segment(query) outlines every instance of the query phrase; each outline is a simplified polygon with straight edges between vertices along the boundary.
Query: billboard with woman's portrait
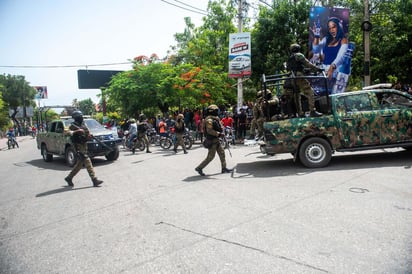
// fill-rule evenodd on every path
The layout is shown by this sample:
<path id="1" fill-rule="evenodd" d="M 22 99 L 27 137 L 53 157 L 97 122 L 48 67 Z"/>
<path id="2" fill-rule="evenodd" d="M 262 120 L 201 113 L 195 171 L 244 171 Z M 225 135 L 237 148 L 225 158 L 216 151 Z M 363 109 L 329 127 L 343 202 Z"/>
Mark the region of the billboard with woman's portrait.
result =
<path id="1" fill-rule="evenodd" d="M 349 43 L 349 9 L 344 8 L 324 7 L 312 7 L 310 11 L 309 22 L 310 33 L 309 42 L 309 47 L 310 51 L 309 58 L 311 62 L 324 69 L 327 79 L 327 89 L 329 93 L 338 93 L 343 92 L 346 87 L 348 78 L 350 74 L 350 63 L 354 46 Z M 324 81 L 319 80 L 312 83 L 317 93 L 323 93 L 326 91 Z"/>

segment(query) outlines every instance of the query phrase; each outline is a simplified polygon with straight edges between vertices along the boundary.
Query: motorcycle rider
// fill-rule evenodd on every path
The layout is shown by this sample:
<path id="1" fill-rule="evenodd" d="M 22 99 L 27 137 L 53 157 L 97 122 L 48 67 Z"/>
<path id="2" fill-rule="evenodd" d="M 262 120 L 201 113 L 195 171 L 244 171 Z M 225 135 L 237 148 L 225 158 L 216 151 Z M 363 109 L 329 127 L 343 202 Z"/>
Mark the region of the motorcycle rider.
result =
<path id="1" fill-rule="evenodd" d="M 129 137 L 127 141 L 127 147 L 130 148 L 131 148 L 133 144 L 132 145 L 132 141 L 137 135 L 137 124 L 135 119 L 133 118 L 129 120 L 129 127 L 128 129 L 129 133 Z"/>
<path id="2" fill-rule="evenodd" d="M 70 133 L 74 147 L 77 153 L 77 161 L 69 175 L 64 179 L 70 187 L 73 187 L 74 185 L 72 181 L 73 177 L 77 174 L 84 165 L 86 168 L 89 175 L 92 180 L 94 188 L 96 187 L 103 183 L 103 182 L 96 177 L 90 157 L 88 155 L 87 142 L 92 136 L 89 131 L 83 120 L 83 115 L 81 111 L 75 111 L 71 114 L 74 121 L 69 127 Z"/>
<path id="3" fill-rule="evenodd" d="M 8 132 L 6 134 L 8 138 L 9 139 L 13 142 L 14 142 L 18 149 L 19 147 L 19 146 L 16 139 L 14 132 L 14 129 L 12 128 L 10 128 Z"/>
<path id="4" fill-rule="evenodd" d="M 151 153 L 151 151 L 149 149 L 149 141 L 146 133 L 149 127 L 147 121 L 146 117 L 144 114 L 140 114 L 139 117 L 139 122 L 137 125 L 137 130 L 138 138 L 143 140 L 145 142 L 146 148 L 146 153 Z"/>
<path id="5" fill-rule="evenodd" d="M 201 162 L 195 169 L 201 176 L 205 176 L 203 170 L 214 158 L 217 151 L 220 159 L 222 169 L 221 170 L 222 173 L 231 173 L 233 169 L 229 169 L 226 167 L 225 152 L 221 145 L 219 140 L 219 136 L 224 135 L 222 127 L 220 120 L 218 116 L 218 107 L 213 104 L 208 107 L 206 111 L 207 117 L 205 118 L 204 125 L 206 141 L 210 144 L 207 148 L 208 152 L 206 159 Z"/>

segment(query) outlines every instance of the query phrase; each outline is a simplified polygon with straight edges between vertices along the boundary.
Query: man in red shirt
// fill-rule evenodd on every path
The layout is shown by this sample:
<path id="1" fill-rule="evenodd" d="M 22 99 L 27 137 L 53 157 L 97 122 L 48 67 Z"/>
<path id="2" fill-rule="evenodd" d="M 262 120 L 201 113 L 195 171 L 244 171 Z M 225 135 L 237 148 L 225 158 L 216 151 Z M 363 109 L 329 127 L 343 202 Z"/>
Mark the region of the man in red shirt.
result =
<path id="1" fill-rule="evenodd" d="M 225 115 L 226 116 L 222 119 L 221 120 L 222 123 L 224 128 L 226 127 L 230 127 L 233 128 L 233 122 L 234 122 L 232 117 L 230 117 L 228 112 L 226 112 Z"/>

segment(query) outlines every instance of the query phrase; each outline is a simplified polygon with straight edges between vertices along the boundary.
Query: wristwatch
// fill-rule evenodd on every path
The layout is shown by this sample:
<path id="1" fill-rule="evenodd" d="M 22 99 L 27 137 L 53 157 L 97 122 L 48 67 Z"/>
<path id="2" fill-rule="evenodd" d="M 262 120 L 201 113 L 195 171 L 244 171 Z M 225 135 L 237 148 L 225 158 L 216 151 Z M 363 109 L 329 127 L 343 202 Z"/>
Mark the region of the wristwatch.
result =
<path id="1" fill-rule="evenodd" d="M 333 69 L 336 69 L 336 64 L 333 63 L 331 66 Z"/>

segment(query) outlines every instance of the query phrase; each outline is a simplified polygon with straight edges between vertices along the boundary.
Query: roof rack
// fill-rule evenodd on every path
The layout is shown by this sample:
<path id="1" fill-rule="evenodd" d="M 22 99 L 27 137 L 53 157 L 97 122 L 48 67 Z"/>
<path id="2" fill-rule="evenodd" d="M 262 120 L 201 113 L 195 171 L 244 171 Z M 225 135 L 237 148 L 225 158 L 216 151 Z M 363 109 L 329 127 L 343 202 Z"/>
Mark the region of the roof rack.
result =
<path id="1" fill-rule="evenodd" d="M 377 84 L 369 86 L 366 86 L 361 89 L 363 90 L 380 89 L 388 89 L 393 87 L 394 86 L 390 83 L 380 83 L 382 84 Z"/>

